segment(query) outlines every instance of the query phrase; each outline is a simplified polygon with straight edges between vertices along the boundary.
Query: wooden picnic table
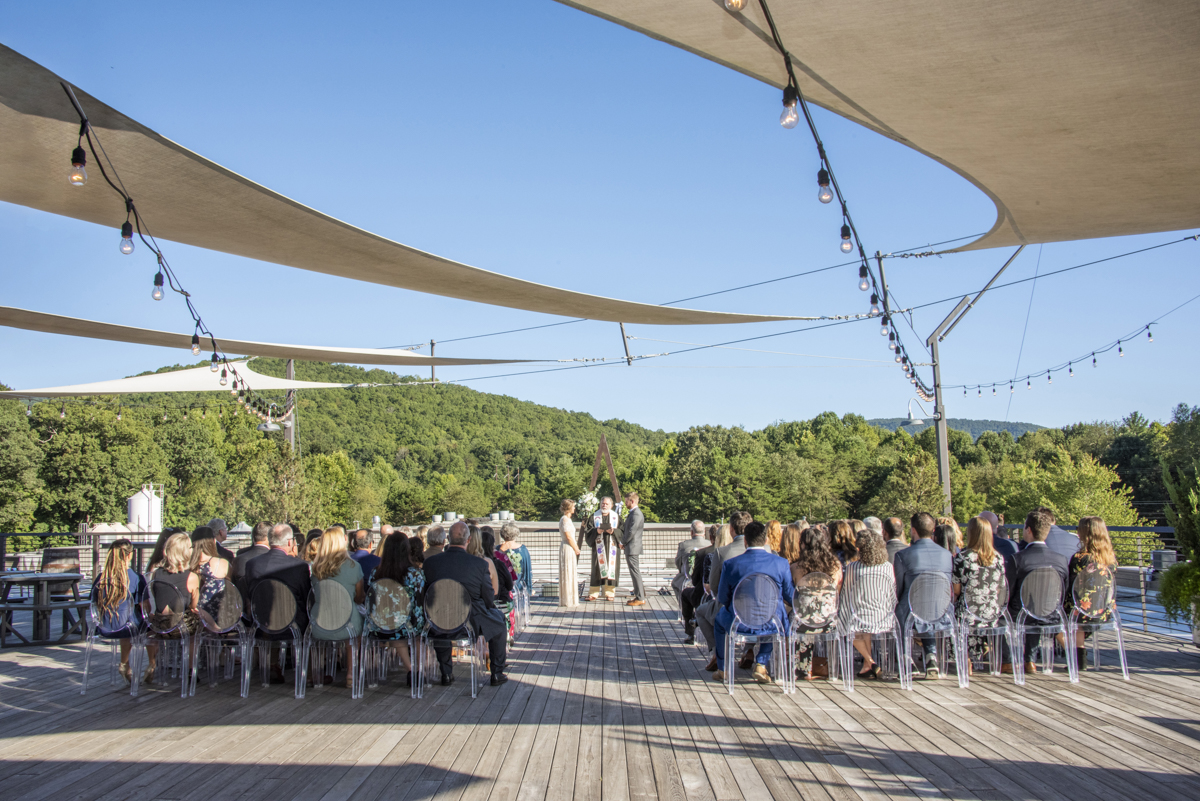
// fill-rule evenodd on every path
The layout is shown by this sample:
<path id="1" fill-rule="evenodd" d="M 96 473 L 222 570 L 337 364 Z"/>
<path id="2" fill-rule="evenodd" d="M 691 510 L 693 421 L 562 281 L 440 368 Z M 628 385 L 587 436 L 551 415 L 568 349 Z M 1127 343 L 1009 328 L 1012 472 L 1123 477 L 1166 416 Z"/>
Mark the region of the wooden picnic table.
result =
<path id="1" fill-rule="evenodd" d="M 79 632 L 82 638 L 83 610 L 87 602 L 80 597 L 79 586 L 85 575 L 78 573 L 7 572 L 0 573 L 0 646 L 7 634 L 13 635 L 26 644 L 41 644 L 65 641 L 72 633 Z M 31 610 L 33 618 L 31 637 L 27 638 L 15 629 L 12 622 L 13 612 Z M 55 611 L 61 611 L 73 621 L 69 629 L 64 618 L 64 631 L 58 639 L 51 639 L 50 630 L 51 619 Z M 32 603 L 10 600 L 10 594 L 14 586 L 33 586 Z M 68 601 L 52 602 L 52 585 L 69 583 L 73 599 Z M 71 610 L 78 611 L 78 618 L 70 615 Z"/>

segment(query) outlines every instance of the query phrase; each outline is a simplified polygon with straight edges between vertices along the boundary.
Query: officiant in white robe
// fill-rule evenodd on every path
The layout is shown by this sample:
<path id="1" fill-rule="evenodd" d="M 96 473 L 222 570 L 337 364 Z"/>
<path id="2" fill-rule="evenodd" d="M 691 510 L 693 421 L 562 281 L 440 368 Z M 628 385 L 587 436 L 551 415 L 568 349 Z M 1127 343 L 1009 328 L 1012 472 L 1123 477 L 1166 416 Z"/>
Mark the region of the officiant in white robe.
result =
<path id="1" fill-rule="evenodd" d="M 597 601 L 603 593 L 605 600 L 615 601 L 616 588 L 619 580 L 620 560 L 620 549 L 617 547 L 620 535 L 621 520 L 618 512 L 614 510 L 612 498 L 605 496 L 601 500 L 599 509 L 592 515 L 584 520 L 585 530 L 584 539 L 588 546 L 591 554 L 591 574 L 588 601 Z"/>

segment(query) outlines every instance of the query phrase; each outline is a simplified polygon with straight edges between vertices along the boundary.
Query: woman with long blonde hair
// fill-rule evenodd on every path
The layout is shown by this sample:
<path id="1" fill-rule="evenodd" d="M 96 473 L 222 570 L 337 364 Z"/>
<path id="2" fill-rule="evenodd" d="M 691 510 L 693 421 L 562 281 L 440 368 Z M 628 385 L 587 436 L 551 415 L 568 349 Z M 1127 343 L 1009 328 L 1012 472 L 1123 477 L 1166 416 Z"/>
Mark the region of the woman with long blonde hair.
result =
<path id="1" fill-rule="evenodd" d="M 964 545 L 964 535 L 956 520 L 953 517 L 945 516 L 935 518 L 938 526 L 945 525 L 953 529 L 955 541 L 955 547 L 953 551 L 958 551 L 963 549 Z"/>
<path id="2" fill-rule="evenodd" d="M 193 547 L 190 535 L 181 532 L 171 534 L 164 544 L 157 566 L 149 575 L 154 614 L 168 616 L 183 614 L 180 626 L 189 636 L 195 634 L 201 626 L 200 620 L 195 610 L 199 600 L 198 583 L 193 587 L 192 581 L 198 577 L 191 570 Z M 150 683 L 155 672 L 158 643 L 154 638 L 147 643 L 148 666 L 142 682 Z M 182 605 L 182 609 L 172 607 L 172 601 Z M 181 636 L 177 630 L 170 636 L 176 639 Z M 173 587 L 175 592 L 165 589 L 163 585 Z"/>
<path id="3" fill-rule="evenodd" d="M 119 672 L 128 684 L 132 679 L 132 673 L 129 663 L 131 648 L 131 638 L 141 627 L 139 616 L 141 602 L 145 595 L 145 585 L 141 576 L 130 567 L 134 549 L 131 540 L 123 538 L 115 541 L 110 545 L 102 572 L 91 588 L 90 599 L 95 608 L 95 623 L 98 633 L 105 639 L 119 639 L 120 657 Z"/>
<path id="4" fill-rule="evenodd" d="M 1092 573 L 1099 572 L 1104 574 L 1115 583 L 1118 562 L 1106 523 L 1102 518 L 1095 516 L 1081 518 L 1076 529 L 1080 544 L 1079 550 L 1070 560 L 1068 570 L 1068 584 L 1063 609 L 1069 614 L 1075 606 L 1075 584 L 1078 577 L 1085 572 Z M 1085 641 L 1088 635 L 1087 631 L 1079 631 L 1074 642 L 1080 671 L 1088 669 Z M 1109 610 L 1091 608 L 1091 598 L 1080 598 L 1080 609 L 1095 621 L 1107 621 L 1111 615 Z"/>
<path id="5" fill-rule="evenodd" d="M 780 550 L 781 541 L 783 534 L 783 528 L 781 524 L 778 520 L 771 520 L 766 524 L 767 547 L 772 553 L 778 554 Z"/>
<path id="6" fill-rule="evenodd" d="M 323 582 L 333 582 L 342 586 L 353 603 L 350 610 L 349 628 L 353 637 L 361 636 L 363 620 L 358 608 L 365 600 L 364 578 L 361 566 L 349 556 L 347 534 L 341 526 L 334 526 L 326 529 L 320 537 L 314 540 L 316 544 L 316 553 L 311 565 L 314 597 L 314 604 L 310 619 L 310 635 L 315 640 L 340 640 L 345 638 L 347 632 L 343 629 L 333 631 L 320 628 L 316 623 L 318 606 L 323 602 L 332 602 L 324 599 Z M 347 657 L 346 687 L 352 688 L 355 665 L 355 646 L 346 649 Z M 334 680 L 330 675 L 329 682 Z"/>
<path id="7" fill-rule="evenodd" d="M 993 531 L 990 521 L 982 517 L 972 517 L 969 522 L 966 547 L 954 555 L 952 565 L 952 588 L 960 614 L 967 609 L 977 618 L 983 621 L 990 622 L 999 618 L 1006 598 L 1000 597 L 1000 587 L 1005 577 L 1004 559 L 993 547 Z M 971 634 L 968 638 L 968 671 L 972 672 L 972 663 L 986 658 L 989 651 L 988 637 Z M 948 525 L 942 530 L 950 531 Z"/>

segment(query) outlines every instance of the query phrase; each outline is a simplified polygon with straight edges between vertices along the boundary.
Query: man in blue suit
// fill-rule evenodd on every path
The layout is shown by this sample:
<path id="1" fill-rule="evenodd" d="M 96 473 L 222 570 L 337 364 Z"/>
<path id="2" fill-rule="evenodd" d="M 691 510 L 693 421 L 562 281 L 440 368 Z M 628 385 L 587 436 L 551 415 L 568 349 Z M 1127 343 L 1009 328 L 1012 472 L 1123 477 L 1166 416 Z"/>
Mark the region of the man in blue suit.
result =
<path id="1" fill-rule="evenodd" d="M 1007 561 L 1016 556 L 1018 549 L 1016 541 L 1010 539 L 1002 533 L 998 516 L 992 511 L 981 511 L 978 516 L 987 521 L 992 528 L 993 534 L 993 549 Z"/>
<path id="2" fill-rule="evenodd" d="M 894 560 L 895 581 L 898 600 L 896 613 L 903 629 L 910 613 L 909 596 L 914 581 L 921 573 L 940 572 L 951 578 L 953 561 L 949 551 L 938 544 L 932 538 L 936 525 L 934 518 L 928 513 L 918 512 L 910 519 L 912 545 L 896 553 Z M 920 637 L 925 657 L 926 679 L 939 679 L 938 663 L 933 657 L 936 650 L 936 639 L 931 637 Z M 919 635 L 928 633 L 928 628 L 918 624 L 916 631 Z"/>
<path id="3" fill-rule="evenodd" d="M 714 681 L 724 681 L 724 673 L 726 637 L 734 624 L 732 602 L 734 590 L 743 579 L 754 574 L 763 574 L 775 581 L 780 590 L 776 597 L 757 599 L 759 606 L 773 604 L 775 608 L 773 624 L 761 629 L 740 629 L 738 633 L 757 634 L 769 634 L 777 629 L 783 633 L 786 622 L 785 600 L 790 603 L 794 590 L 790 567 L 786 560 L 770 552 L 766 547 L 767 540 L 765 527 L 761 523 L 753 522 L 746 526 L 744 532 L 745 552 L 723 563 L 716 596 L 718 608 L 714 627 L 718 668 L 713 674 Z M 753 676 L 758 682 L 766 684 L 772 681 L 767 669 L 773 650 L 773 642 L 760 644 Z"/>

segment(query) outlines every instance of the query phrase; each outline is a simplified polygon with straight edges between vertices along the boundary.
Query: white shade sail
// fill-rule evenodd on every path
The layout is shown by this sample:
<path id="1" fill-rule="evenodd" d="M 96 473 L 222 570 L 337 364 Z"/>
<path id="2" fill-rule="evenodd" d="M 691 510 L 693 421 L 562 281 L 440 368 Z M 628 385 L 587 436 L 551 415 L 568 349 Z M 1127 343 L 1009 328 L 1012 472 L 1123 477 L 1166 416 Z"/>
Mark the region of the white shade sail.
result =
<path id="1" fill-rule="evenodd" d="M 1200 8 L 1194 0 L 1063 0 L 960 0 L 799 2 L 795 0 L 770 0 L 769 6 L 784 46 L 792 55 L 801 89 L 811 101 L 936 159 L 979 187 L 997 206 L 994 228 L 967 249 L 1168 231 L 1200 226 L 1200 149 L 1196 145 L 1200 114 Z M 741 12 L 731 12 L 718 0 L 558 0 L 781 88 L 787 83 L 784 65 L 757 0 L 747 0 Z M 835 168 L 847 160 L 837 142 L 825 141 Z M 794 131 L 798 139 L 809 139 L 803 123 Z M 781 107 L 763 110 L 765 125 Z M 812 160 L 813 194 L 818 165 Z M 856 197 L 871 187 L 854 187 Z"/>
<path id="2" fill-rule="evenodd" d="M 433 357 L 398 349 L 351 348 L 267 343 L 219 338 L 218 343 L 224 353 L 253 356 L 313 361 L 402 366 L 457 366 L 517 363 L 531 360 L 511 359 L 484 359 Z M 191 335 L 118 325 L 9 307 L 0 307 L 0 326 L 89 338 L 182 349 L 191 349 Z M 202 340 L 201 349 L 211 351 L 210 341 Z"/>
<path id="3" fill-rule="evenodd" d="M 744 323 L 798 319 L 787 315 L 768 316 L 692 310 L 625 301 L 543 285 L 465 265 L 375 235 L 293 201 L 187 150 L 76 88 L 75 92 L 125 185 L 158 238 L 341 277 L 482 303 L 537 312 L 618 322 L 670 325 Z M 79 120 L 56 74 L 0 44 L 0 200 L 116 228 L 126 221 L 126 209 L 98 174 L 83 187 L 70 186 L 65 177 L 79 133 Z"/>

